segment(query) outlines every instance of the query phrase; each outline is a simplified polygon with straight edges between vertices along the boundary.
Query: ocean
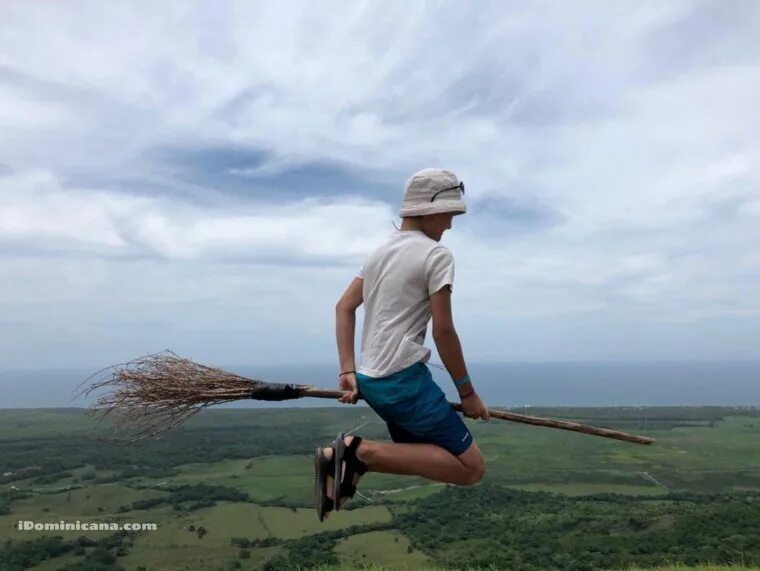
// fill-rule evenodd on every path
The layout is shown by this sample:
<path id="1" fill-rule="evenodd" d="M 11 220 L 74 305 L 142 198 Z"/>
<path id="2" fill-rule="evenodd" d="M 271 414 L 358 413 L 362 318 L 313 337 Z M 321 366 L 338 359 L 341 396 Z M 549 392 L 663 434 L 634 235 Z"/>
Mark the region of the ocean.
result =
<path id="1" fill-rule="evenodd" d="M 476 388 L 486 404 L 492 406 L 696 406 L 704 405 L 745 406 L 760 406 L 760 362 L 553 362 L 549 363 L 473 363 L 468 366 Z M 93 373 L 94 370 L 0 371 L 0 408 L 31 408 L 88 406 L 88 400 L 72 398 L 75 387 Z M 336 371 L 335 365 L 318 364 L 290 366 L 232 366 L 224 368 L 242 375 L 263 380 L 313 384 L 325 388 L 336 388 Z M 323 399 L 303 399 L 284 403 L 244 403 L 245 406 L 346 406 Z M 451 399 L 455 399 L 456 393 L 447 372 L 431 366 L 433 376 Z"/>

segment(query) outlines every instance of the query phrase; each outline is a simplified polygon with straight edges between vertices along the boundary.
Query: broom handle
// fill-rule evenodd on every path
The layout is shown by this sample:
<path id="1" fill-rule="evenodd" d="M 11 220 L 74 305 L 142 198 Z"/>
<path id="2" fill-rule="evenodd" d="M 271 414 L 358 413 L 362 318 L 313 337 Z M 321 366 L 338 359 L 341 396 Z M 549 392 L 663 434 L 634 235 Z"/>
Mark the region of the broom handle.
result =
<path id="1" fill-rule="evenodd" d="M 568 421 L 555 420 L 532 416 L 513 413 L 489 408 L 488 410 L 491 417 L 521 423 L 560 429 L 640 444 L 648 445 L 654 443 L 655 439 L 604 428 L 596 427 Z M 323 389 L 309 387 L 300 391 L 303 397 L 328 398 L 336 399 L 343 395 L 345 391 Z M 458 412 L 462 412 L 462 406 L 458 403 L 448 402 Z"/>

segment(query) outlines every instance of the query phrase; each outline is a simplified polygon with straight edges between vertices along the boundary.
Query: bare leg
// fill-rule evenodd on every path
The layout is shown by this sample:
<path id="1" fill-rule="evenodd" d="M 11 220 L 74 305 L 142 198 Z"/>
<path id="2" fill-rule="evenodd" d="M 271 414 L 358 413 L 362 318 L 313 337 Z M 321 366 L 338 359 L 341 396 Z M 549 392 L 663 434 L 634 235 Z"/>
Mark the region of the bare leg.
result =
<path id="1" fill-rule="evenodd" d="M 357 456 L 369 465 L 371 471 L 395 474 L 420 476 L 431 480 L 459 485 L 471 485 L 480 481 L 485 471 L 485 464 L 477 443 L 472 443 L 466 451 L 458 456 L 455 456 L 443 448 L 432 444 L 390 443 L 364 440 L 357 451 Z"/>
<path id="2" fill-rule="evenodd" d="M 436 481 L 460 485 L 471 485 L 479 482 L 485 471 L 485 464 L 479 448 L 475 442 L 463 453 L 457 456 L 438 446 L 431 444 L 388 443 L 363 439 L 357 451 L 357 457 L 368 465 L 370 471 L 395 474 L 420 476 Z M 332 498 L 333 478 L 328 475 L 327 484 L 328 496 Z M 332 458 L 332 449 L 326 448 L 325 455 L 328 459 Z M 354 437 L 346 436 L 344 440 L 347 446 Z M 358 482 L 360 476 L 354 476 L 354 485 Z M 343 499 L 340 504 L 342 507 L 347 500 Z"/>

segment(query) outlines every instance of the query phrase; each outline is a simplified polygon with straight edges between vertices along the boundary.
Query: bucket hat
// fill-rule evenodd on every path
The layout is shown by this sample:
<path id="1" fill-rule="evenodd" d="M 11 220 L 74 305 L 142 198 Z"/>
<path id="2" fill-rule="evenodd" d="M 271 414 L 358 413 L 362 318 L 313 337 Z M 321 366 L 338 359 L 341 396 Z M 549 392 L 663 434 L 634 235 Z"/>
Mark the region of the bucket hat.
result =
<path id="1" fill-rule="evenodd" d="M 466 212 L 466 206 L 462 199 L 464 192 L 464 185 L 453 172 L 447 170 L 435 168 L 426 168 L 415 173 L 407 180 L 404 191 L 403 203 L 399 213 L 400 217 L 415 216 L 421 216 L 439 213 L 452 212 L 456 214 L 462 214 Z"/>

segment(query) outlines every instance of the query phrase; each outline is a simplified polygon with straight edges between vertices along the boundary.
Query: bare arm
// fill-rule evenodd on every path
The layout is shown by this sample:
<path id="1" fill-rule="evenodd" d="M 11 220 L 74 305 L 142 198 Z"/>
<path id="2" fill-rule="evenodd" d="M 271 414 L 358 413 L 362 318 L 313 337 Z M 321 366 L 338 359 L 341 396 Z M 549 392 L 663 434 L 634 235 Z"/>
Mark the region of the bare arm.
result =
<path id="1" fill-rule="evenodd" d="M 433 322 L 433 337 L 440 356 L 446 368 L 454 380 L 461 380 L 468 374 L 465 363 L 460 342 L 454 326 L 451 308 L 451 291 L 449 286 L 445 286 L 430 296 Z M 456 386 L 461 400 L 463 414 L 471 418 L 481 418 L 485 420 L 490 420 L 490 413 L 475 391 L 470 381 Z"/>
<path id="2" fill-rule="evenodd" d="M 464 359 L 460 341 L 454 326 L 451 305 L 451 291 L 449 286 L 445 286 L 430 297 L 433 323 L 433 338 L 444 365 L 453 379 L 461 379 L 468 374 Z M 469 393 L 472 389 L 471 383 L 467 383 L 457 388 L 460 395 Z"/>
<path id="3" fill-rule="evenodd" d="M 354 346 L 356 315 L 356 310 L 363 302 L 363 280 L 359 278 L 354 278 L 336 305 L 336 334 L 339 357 L 340 372 L 356 370 Z"/>

